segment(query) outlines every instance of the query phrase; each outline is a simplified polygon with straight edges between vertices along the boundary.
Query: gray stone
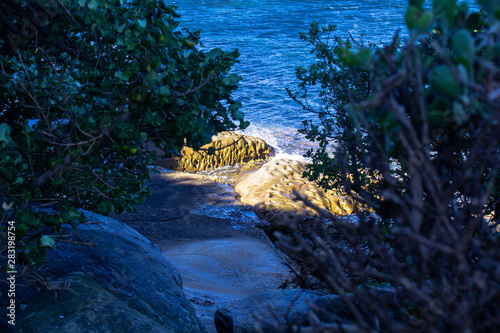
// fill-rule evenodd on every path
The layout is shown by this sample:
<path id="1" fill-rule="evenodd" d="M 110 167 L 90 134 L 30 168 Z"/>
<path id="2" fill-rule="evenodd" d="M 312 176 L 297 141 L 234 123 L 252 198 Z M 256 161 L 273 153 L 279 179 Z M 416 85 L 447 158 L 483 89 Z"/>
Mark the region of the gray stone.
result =
<path id="1" fill-rule="evenodd" d="M 126 332 L 169 332 L 165 328 L 160 326 L 148 317 L 131 308 L 85 274 L 80 272 L 76 272 L 66 276 L 64 280 L 71 281 L 67 289 L 58 290 L 57 293 L 46 290 L 42 292 L 31 303 L 24 314 L 20 327 L 20 332 L 85 332 L 89 333 Z"/>
<path id="2" fill-rule="evenodd" d="M 72 281 L 71 273 L 80 272 L 77 285 L 79 292 L 63 291 L 68 300 L 61 302 L 54 300 L 51 309 L 52 313 L 63 311 L 67 303 L 77 307 L 88 308 L 91 303 L 87 298 L 79 299 L 78 293 L 82 293 L 85 288 L 89 288 L 91 293 L 105 295 L 105 300 L 99 303 L 102 312 L 95 312 L 97 323 L 112 317 L 114 313 L 119 314 L 120 318 L 142 318 L 138 324 L 144 327 L 150 324 L 151 329 L 161 329 L 166 332 L 199 332 L 205 329 L 196 316 L 194 308 L 183 293 L 181 276 L 175 269 L 162 255 L 158 247 L 136 231 L 119 221 L 96 214 L 84 212 L 90 218 L 87 223 L 80 225 L 76 231 L 66 226 L 61 232 L 70 236 L 59 242 L 58 247 L 49 253 L 49 257 L 41 272 L 45 279 L 52 281 L 54 292 L 58 293 L 66 285 Z M 29 304 L 26 313 L 32 316 L 24 316 L 21 327 L 40 327 L 42 318 L 39 310 L 46 306 L 47 291 Z M 92 245 L 73 244 L 66 241 L 87 243 Z M 76 299 L 70 300 L 72 293 Z M 82 273 L 89 278 L 81 277 Z M 97 289 L 96 284 L 102 287 Z"/>

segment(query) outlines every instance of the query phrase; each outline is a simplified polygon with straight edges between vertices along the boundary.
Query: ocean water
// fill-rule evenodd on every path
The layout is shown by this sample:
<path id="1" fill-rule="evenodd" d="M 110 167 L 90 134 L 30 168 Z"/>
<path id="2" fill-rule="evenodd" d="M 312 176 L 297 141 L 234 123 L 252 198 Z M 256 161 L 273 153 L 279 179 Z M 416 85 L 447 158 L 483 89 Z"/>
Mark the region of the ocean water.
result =
<path id="1" fill-rule="evenodd" d="M 310 24 L 314 20 L 321 25 L 333 24 L 337 26 L 338 35 L 348 36 L 347 31 L 355 37 L 365 34 L 365 40 L 378 44 L 387 43 L 398 29 L 402 36 L 407 36 L 404 20 L 408 0 L 211 0 L 166 0 L 167 4 L 177 5 L 182 27 L 192 30 L 201 30 L 202 48 L 207 50 L 218 47 L 226 51 L 238 49 L 241 55 L 238 64 L 234 66 L 233 72 L 243 78 L 234 97 L 243 104 L 242 110 L 251 125 L 244 133 L 262 138 L 274 147 L 280 157 L 289 157 L 301 159 L 306 150 L 310 149 L 310 144 L 296 132 L 303 120 L 315 119 L 315 115 L 304 111 L 287 96 L 286 88 L 297 90 L 298 81 L 295 77 L 295 68 L 313 63 L 314 58 L 310 51 L 311 47 L 299 39 L 299 32 L 307 32 Z M 471 9 L 477 10 L 478 6 L 472 1 L 466 1 Z M 427 0 L 426 5 L 431 6 L 433 1 Z"/>

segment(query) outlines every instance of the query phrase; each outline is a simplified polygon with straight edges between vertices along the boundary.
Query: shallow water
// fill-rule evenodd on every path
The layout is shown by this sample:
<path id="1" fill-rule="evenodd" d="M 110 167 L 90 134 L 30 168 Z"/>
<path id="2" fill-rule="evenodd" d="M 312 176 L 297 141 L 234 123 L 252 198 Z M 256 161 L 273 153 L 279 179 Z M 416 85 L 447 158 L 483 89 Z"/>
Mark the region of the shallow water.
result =
<path id="1" fill-rule="evenodd" d="M 404 16 L 408 1 L 404 0 L 289 0 L 282 1 L 272 0 L 184 0 L 165 1 L 177 7 L 182 27 L 192 30 L 201 30 L 201 41 L 207 50 L 217 47 L 227 51 L 237 48 L 241 54 L 240 63 L 234 66 L 233 72 L 243 77 L 239 88 L 235 94 L 235 98 L 243 103 L 243 110 L 252 126 L 245 132 L 264 139 L 277 149 L 278 153 L 300 159 L 307 148 L 308 142 L 295 134 L 303 120 L 315 119 L 315 115 L 303 111 L 287 95 L 285 88 L 296 90 L 295 68 L 312 63 L 314 59 L 307 44 L 299 39 L 299 32 L 307 32 L 310 24 L 314 20 L 322 25 L 331 24 L 337 25 L 337 32 L 347 37 L 347 30 L 355 37 L 366 34 L 365 40 L 379 44 L 389 42 L 398 28 L 403 36 L 407 35 L 404 23 Z M 474 10 L 478 8 L 474 1 L 467 1 Z M 428 0 L 426 3 L 429 7 L 433 2 Z"/>

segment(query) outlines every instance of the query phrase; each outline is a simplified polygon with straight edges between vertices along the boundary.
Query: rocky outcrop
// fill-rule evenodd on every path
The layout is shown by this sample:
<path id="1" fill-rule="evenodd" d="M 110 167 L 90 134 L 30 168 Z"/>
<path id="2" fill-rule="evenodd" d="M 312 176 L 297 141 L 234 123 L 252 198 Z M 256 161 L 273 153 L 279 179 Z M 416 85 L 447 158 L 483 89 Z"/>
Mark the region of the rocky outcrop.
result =
<path id="1" fill-rule="evenodd" d="M 240 194 L 242 202 L 253 205 L 258 216 L 273 223 L 275 229 L 282 229 L 289 225 L 299 223 L 308 217 L 317 217 L 317 212 L 295 198 L 294 191 L 308 199 L 311 203 L 320 208 L 328 210 L 338 215 L 347 215 L 352 213 L 353 207 L 349 199 L 341 194 L 330 191 L 326 192 L 313 183 L 302 177 L 305 170 L 305 162 L 287 159 L 270 160 L 259 169 L 250 167 L 244 168 L 236 182 L 235 190 Z"/>
<path id="2" fill-rule="evenodd" d="M 50 254 L 40 273 L 46 281 L 48 288 L 31 300 L 17 299 L 19 304 L 28 303 L 17 328 L 24 332 L 124 332 L 128 331 L 147 332 L 205 332 L 204 328 L 196 316 L 194 308 L 183 293 L 181 276 L 176 270 L 162 255 L 158 247 L 143 236 L 123 223 L 103 216 L 86 212 L 90 222 L 77 227 L 78 234 L 70 228 L 64 228 L 61 232 L 72 236 L 64 239 Z M 37 295 L 38 289 L 33 285 L 31 292 Z M 91 245 L 75 244 L 83 242 Z"/>
<path id="3" fill-rule="evenodd" d="M 163 159 L 156 162 L 157 165 L 168 169 L 189 172 L 194 172 L 213 169 L 225 166 L 230 166 L 250 161 L 258 161 L 265 160 L 274 154 L 274 149 L 267 144 L 264 140 L 249 136 L 238 134 L 231 132 L 222 132 L 212 138 L 212 142 L 203 146 L 197 151 L 188 147 L 184 147 L 181 151 L 181 156 Z"/>

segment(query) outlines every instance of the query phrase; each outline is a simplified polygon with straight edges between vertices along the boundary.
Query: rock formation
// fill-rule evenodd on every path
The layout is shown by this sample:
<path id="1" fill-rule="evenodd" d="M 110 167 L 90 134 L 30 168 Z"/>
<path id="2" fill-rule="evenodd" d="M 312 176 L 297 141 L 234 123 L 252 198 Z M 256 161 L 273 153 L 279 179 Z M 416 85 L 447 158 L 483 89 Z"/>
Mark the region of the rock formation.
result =
<path id="1" fill-rule="evenodd" d="M 212 142 L 203 146 L 197 151 L 188 147 L 184 147 L 181 151 L 181 157 L 176 157 L 168 158 L 157 161 L 157 165 L 168 169 L 189 172 L 194 172 L 213 169 L 224 166 L 230 166 L 250 161 L 258 161 L 265 160 L 274 154 L 274 149 L 261 139 L 231 132 L 222 132 L 212 138 Z"/>
<path id="2" fill-rule="evenodd" d="M 240 194 L 242 202 L 247 203 L 253 206 L 258 216 L 272 223 L 276 229 L 282 229 L 291 223 L 298 223 L 309 217 L 317 217 L 317 212 L 295 198 L 294 191 L 307 198 L 311 203 L 320 208 L 328 210 L 339 215 L 347 215 L 352 213 L 353 209 L 351 202 L 343 194 L 330 191 L 326 192 L 313 183 L 302 177 L 305 170 L 305 162 L 287 159 L 270 160 L 259 169 L 250 167 L 244 168 L 236 182 L 235 190 Z"/>
<path id="3" fill-rule="evenodd" d="M 72 228 L 64 227 L 62 233 L 73 236 L 61 239 L 68 241 L 92 243 L 91 246 L 60 241 L 58 246 L 49 253 L 49 258 L 39 273 L 46 281 L 48 287 L 39 293 L 37 285 L 20 286 L 15 299 L 22 309 L 27 305 L 23 312 L 17 311 L 20 318 L 15 328 L 23 332 L 125 332 L 129 331 L 160 332 L 204 332 L 205 328 L 196 316 L 193 306 L 185 297 L 180 274 L 162 255 L 158 247 L 136 231 L 121 222 L 95 214 L 86 212 L 90 222 L 79 226 L 76 233 Z"/>

